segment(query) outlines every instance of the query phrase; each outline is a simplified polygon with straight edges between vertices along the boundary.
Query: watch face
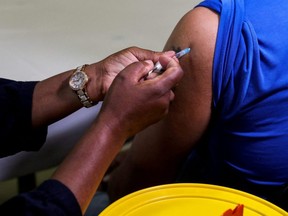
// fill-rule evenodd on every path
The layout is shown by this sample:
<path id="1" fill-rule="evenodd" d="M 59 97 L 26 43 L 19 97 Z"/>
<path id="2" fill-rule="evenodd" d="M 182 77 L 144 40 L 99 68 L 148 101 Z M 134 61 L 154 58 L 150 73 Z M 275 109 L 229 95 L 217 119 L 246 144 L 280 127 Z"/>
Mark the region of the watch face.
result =
<path id="1" fill-rule="evenodd" d="M 82 71 L 77 71 L 79 72 L 74 73 L 71 77 L 69 82 L 70 86 L 72 89 L 77 91 L 78 90 L 83 89 L 88 80 L 88 76 Z"/>

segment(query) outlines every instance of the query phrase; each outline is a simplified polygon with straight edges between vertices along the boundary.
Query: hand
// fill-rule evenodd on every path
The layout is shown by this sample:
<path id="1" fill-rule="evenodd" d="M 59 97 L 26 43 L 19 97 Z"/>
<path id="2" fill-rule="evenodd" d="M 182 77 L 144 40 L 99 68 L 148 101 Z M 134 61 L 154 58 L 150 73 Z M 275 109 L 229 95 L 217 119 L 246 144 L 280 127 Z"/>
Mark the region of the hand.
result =
<path id="1" fill-rule="evenodd" d="M 96 100 L 103 100 L 103 99 L 111 84 L 114 79 L 118 74 L 122 70 L 132 63 L 140 61 L 148 60 L 152 60 L 154 63 L 158 61 L 160 55 L 163 55 L 163 52 L 156 52 L 136 47 L 131 47 L 118 52 L 113 54 L 109 56 L 103 60 L 95 64 L 95 68 L 97 80 L 95 84 L 98 89 L 100 84 L 100 95 L 96 96 Z M 176 53 L 173 51 L 169 51 L 164 53 L 166 55 L 171 57 Z M 91 89 L 96 89 L 95 87 Z"/>
<path id="2" fill-rule="evenodd" d="M 150 61 L 142 61 L 131 64 L 118 74 L 113 82 L 104 100 L 104 102 L 100 111 L 100 116 L 105 119 L 106 125 L 114 130 L 116 129 L 119 136 L 123 134 L 127 138 L 134 135 L 141 130 L 163 118 L 168 112 L 170 103 L 174 98 L 174 94 L 171 89 L 179 82 L 183 75 L 183 71 L 179 64 L 178 60 L 164 55 L 159 60 L 165 70 L 162 74 L 152 79 L 144 79 L 148 72 L 153 68 L 154 64 Z"/>

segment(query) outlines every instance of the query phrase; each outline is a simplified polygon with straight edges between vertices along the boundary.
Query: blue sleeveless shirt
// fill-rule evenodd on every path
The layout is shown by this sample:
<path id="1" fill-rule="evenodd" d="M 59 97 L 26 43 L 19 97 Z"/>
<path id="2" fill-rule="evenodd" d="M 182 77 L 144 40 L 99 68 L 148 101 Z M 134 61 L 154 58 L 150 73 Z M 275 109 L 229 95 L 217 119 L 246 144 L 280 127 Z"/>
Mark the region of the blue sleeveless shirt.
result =
<path id="1" fill-rule="evenodd" d="M 228 170 L 232 171 L 236 176 L 240 176 L 245 181 L 255 185 L 272 186 L 282 185 L 288 182 L 288 18 L 287 14 L 288 8 L 288 2 L 281 0 L 206 0 L 198 5 L 212 10 L 218 13 L 220 18 L 213 64 L 213 111 L 215 115 L 214 125 L 209 143 L 209 150 L 214 173 L 211 179 L 223 179 L 228 178 L 229 174 Z"/>

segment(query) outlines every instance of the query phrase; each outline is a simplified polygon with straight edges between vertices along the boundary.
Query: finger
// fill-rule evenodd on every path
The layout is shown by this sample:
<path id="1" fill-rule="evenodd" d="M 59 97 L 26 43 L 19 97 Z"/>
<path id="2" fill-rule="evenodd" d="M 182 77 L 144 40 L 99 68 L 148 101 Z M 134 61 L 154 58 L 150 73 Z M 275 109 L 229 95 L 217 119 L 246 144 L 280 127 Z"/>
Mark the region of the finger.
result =
<path id="1" fill-rule="evenodd" d="M 172 90 L 169 90 L 169 91 L 165 93 L 162 97 L 162 100 L 165 101 L 166 107 L 164 114 L 164 115 L 168 114 L 171 101 L 173 101 L 175 96 L 175 95 Z"/>
<path id="2" fill-rule="evenodd" d="M 135 62 L 133 63 L 128 66 L 122 71 L 120 73 L 121 75 L 130 77 L 131 80 L 134 80 L 134 82 L 137 82 L 147 75 L 147 74 L 151 69 L 152 71 L 153 66 L 153 62 L 150 60 L 145 60 L 147 61 Z"/>
<path id="3" fill-rule="evenodd" d="M 165 98 L 166 101 L 170 103 L 171 102 L 173 101 L 175 97 L 175 93 L 171 90 L 168 90 L 168 91 L 163 94 L 165 95 L 162 95 L 163 100 Z"/>
<path id="4" fill-rule="evenodd" d="M 157 75 L 158 77 L 158 73 L 151 72 L 153 73 L 148 73 L 146 77 L 145 76 L 145 80 L 147 80 L 155 78 Z"/>
<path id="5" fill-rule="evenodd" d="M 161 57 L 160 55 L 159 61 L 161 65 L 163 68 L 167 68 L 168 66 L 168 65 L 172 59 L 178 63 L 179 63 L 178 59 L 174 56 L 172 56 L 162 55 Z"/>
<path id="6" fill-rule="evenodd" d="M 171 90 L 170 91 L 170 102 L 172 102 L 174 100 L 175 96 L 174 92 Z"/>
<path id="7" fill-rule="evenodd" d="M 168 51 L 162 52 L 152 51 L 147 49 L 143 49 L 135 47 L 134 47 L 130 49 L 130 52 L 140 61 L 148 60 L 152 60 L 153 62 L 157 62 L 159 58 L 161 55 L 165 55 L 171 57 L 175 55 L 175 52 L 173 51 Z"/>
<path id="8" fill-rule="evenodd" d="M 178 63 L 175 60 L 171 59 L 167 66 L 167 69 L 160 75 L 151 80 L 153 83 L 153 81 L 157 83 L 155 84 L 161 85 L 163 89 L 169 90 L 173 88 L 176 84 L 177 85 L 182 78 L 184 73 L 182 69 Z"/>
<path id="9" fill-rule="evenodd" d="M 146 78 L 147 79 L 152 79 L 154 78 L 163 72 L 166 67 L 167 69 L 167 66 L 172 59 L 178 63 L 179 63 L 178 59 L 175 56 L 175 55 L 169 57 L 168 55 L 162 55 L 159 59 L 159 61 L 158 61 L 163 69 L 157 71 L 153 71 L 153 72 L 148 74 Z"/>

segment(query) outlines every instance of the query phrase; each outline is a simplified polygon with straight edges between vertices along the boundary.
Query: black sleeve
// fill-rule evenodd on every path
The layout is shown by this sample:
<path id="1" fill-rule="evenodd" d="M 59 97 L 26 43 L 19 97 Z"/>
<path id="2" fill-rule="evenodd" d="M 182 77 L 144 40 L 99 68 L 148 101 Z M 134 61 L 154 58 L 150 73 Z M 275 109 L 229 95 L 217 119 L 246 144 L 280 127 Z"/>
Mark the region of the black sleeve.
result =
<path id="1" fill-rule="evenodd" d="M 12 198 L 4 203 L 0 207 L 0 215 L 6 215 L 29 216 L 81 216 L 82 214 L 81 209 L 73 193 L 64 185 L 60 182 L 56 180 L 48 180 L 43 183 L 36 189 L 33 191 L 21 194 Z"/>
<path id="2" fill-rule="evenodd" d="M 0 157 L 8 156 L 9 155 L 14 154 L 20 151 L 34 151 L 38 150 L 42 146 L 46 139 L 47 131 L 47 127 L 33 129 L 31 123 L 32 101 L 34 88 L 37 82 L 17 82 L 12 80 L 2 79 L 0 78 L 0 146 Z"/>

